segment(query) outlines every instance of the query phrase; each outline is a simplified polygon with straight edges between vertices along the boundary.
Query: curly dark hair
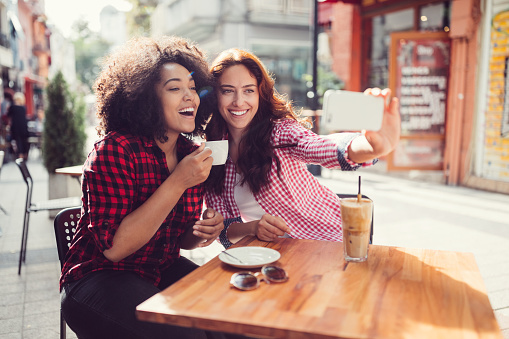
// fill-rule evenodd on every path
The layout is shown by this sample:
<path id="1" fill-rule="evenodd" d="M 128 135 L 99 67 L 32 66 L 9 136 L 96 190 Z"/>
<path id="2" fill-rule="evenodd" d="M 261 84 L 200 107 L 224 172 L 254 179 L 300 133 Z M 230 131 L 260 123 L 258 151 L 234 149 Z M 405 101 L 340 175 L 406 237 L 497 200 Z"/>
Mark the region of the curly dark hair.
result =
<path id="1" fill-rule="evenodd" d="M 276 160 L 278 176 L 280 172 L 280 165 L 279 160 L 274 153 L 275 146 L 271 145 L 271 135 L 275 122 L 287 118 L 302 121 L 293 110 L 291 102 L 283 95 L 279 94 L 274 86 L 275 81 L 258 58 L 251 53 L 240 49 L 233 48 L 222 52 L 214 61 L 210 69 L 214 82 L 214 91 L 218 92 L 219 79 L 227 68 L 237 65 L 244 65 L 256 79 L 260 95 L 258 110 L 249 125 L 239 145 L 239 156 L 236 166 L 244 176 L 241 184 L 247 183 L 253 193 L 258 193 L 262 187 L 269 183 L 269 174 L 272 162 Z M 226 137 L 228 132 L 226 123 L 220 114 L 215 103 L 211 119 L 205 130 L 207 140 L 220 140 Z M 221 194 L 224 186 L 225 174 L 225 166 L 213 166 L 206 184 L 208 188 L 217 194 Z M 289 147 L 294 145 L 281 145 L 276 148 Z"/>
<path id="2" fill-rule="evenodd" d="M 97 113 L 100 123 L 97 129 L 99 137 L 113 131 L 126 131 L 135 135 L 158 139 L 162 142 L 166 141 L 166 126 L 163 116 L 163 109 L 154 87 L 161 80 L 160 71 L 164 64 L 171 63 L 176 63 L 181 65 L 191 72 L 202 101 L 205 94 L 211 91 L 211 79 L 208 69 L 205 53 L 188 40 L 173 36 L 168 36 L 155 39 L 144 37 L 134 38 L 130 40 L 119 49 L 105 58 L 103 68 L 94 85 L 94 89 L 97 99 Z M 202 135 L 204 130 L 204 126 L 210 115 L 210 111 L 200 104 L 195 121 L 195 130 L 187 136 Z"/>

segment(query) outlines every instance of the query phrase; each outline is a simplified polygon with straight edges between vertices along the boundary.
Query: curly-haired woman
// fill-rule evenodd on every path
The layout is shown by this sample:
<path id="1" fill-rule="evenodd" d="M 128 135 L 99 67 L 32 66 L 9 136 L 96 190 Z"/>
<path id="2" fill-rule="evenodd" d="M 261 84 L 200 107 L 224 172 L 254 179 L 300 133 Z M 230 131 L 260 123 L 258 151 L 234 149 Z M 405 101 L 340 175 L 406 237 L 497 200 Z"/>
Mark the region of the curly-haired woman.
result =
<path id="1" fill-rule="evenodd" d="M 229 139 L 229 156 L 224 166 L 214 166 L 207 181 L 206 204 L 223 215 L 225 227 L 220 236 L 221 242 L 226 248 L 247 235 L 256 235 L 260 240 L 270 241 L 279 236 L 289 236 L 293 238 L 342 241 L 342 233 L 339 200 L 336 194 L 320 184 L 307 169 L 306 163 L 318 164 L 328 168 L 336 168 L 349 171 L 373 164 L 377 158 L 389 153 L 399 141 L 400 123 L 397 98 L 393 98 L 390 105 L 386 107 L 381 130 L 377 132 L 368 131 L 364 134 L 340 133 L 324 137 L 316 134 L 303 127 L 289 102 L 275 90 L 273 80 L 259 59 L 251 53 L 237 49 L 230 49 L 219 55 L 213 63 L 211 69 L 217 101 L 217 109 L 206 129 L 207 140 Z M 390 95 L 390 90 L 370 89 L 365 93 L 386 98 Z"/>
<path id="2" fill-rule="evenodd" d="M 206 332 L 138 321 L 135 316 L 135 307 L 142 302 L 198 267 L 194 263 L 179 255 L 180 249 L 190 249 L 211 244 L 223 228 L 223 217 L 213 210 L 207 209 L 200 220 L 203 198 L 203 184 L 209 173 L 212 164 L 211 151 L 193 143 L 189 137 L 203 131 L 203 125 L 208 117 L 199 106 L 201 92 L 209 86 L 208 66 L 201 51 L 186 40 L 173 36 L 158 39 L 142 38 L 133 39 L 107 58 L 104 67 L 95 84 L 100 140 L 96 142 L 83 167 L 82 186 L 82 215 L 64 265 L 61 278 L 61 304 L 64 317 L 70 327 L 82 338 L 206 338 Z"/>

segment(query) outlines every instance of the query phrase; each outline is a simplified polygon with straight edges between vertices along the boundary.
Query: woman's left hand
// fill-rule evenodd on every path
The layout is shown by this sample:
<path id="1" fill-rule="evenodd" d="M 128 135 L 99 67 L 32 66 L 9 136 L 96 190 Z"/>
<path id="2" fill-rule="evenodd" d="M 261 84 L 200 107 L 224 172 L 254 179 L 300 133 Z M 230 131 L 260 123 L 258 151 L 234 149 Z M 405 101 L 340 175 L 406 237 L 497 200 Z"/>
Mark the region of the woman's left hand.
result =
<path id="1" fill-rule="evenodd" d="M 369 88 L 364 91 L 365 94 L 376 96 L 380 96 L 384 98 L 384 112 L 381 129 L 377 131 L 367 131 L 364 133 L 367 141 L 368 141 L 372 148 L 373 154 L 376 157 L 380 157 L 388 154 L 395 148 L 400 138 L 401 126 L 401 120 L 399 112 L 399 102 L 397 98 L 392 98 L 389 104 L 389 99 L 391 95 L 391 90 L 387 88 L 382 90 L 378 88 Z"/>
<path id="2" fill-rule="evenodd" d="M 222 215 L 213 209 L 207 208 L 203 213 L 202 220 L 197 221 L 193 227 L 193 235 L 206 240 L 205 242 L 199 244 L 198 247 L 205 247 L 209 245 L 218 238 L 220 234 L 224 227 L 223 221 L 224 219 Z"/>

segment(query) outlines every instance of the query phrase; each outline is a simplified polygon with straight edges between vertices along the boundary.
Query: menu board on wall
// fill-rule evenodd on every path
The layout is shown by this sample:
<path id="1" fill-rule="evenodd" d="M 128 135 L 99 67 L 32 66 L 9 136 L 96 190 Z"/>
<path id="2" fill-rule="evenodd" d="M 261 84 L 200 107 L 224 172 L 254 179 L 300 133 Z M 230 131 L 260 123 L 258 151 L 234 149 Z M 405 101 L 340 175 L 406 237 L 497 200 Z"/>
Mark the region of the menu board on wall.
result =
<path id="1" fill-rule="evenodd" d="M 450 41 L 446 33 L 428 33 L 409 32 L 405 33 L 395 33 L 391 35 L 390 87 L 393 93 L 400 101 L 401 129 L 401 137 L 402 141 L 390 159 L 389 169 L 441 169 L 443 161 L 448 82 L 450 55 Z"/>
<path id="2" fill-rule="evenodd" d="M 397 59 L 395 95 L 400 99 L 400 111 L 402 119 L 402 130 L 403 134 L 435 133 L 444 134 L 445 130 L 445 121 L 446 103 L 450 44 L 448 40 L 412 39 L 398 39 L 397 46 Z"/>

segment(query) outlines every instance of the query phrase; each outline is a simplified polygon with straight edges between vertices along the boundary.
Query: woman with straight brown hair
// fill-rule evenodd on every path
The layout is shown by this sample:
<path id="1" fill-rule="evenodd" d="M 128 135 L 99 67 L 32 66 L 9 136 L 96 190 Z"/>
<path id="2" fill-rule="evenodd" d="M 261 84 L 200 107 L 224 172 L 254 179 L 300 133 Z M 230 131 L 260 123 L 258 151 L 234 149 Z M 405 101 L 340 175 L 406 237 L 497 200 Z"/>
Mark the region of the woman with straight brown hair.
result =
<path id="1" fill-rule="evenodd" d="M 206 204 L 223 215 L 225 227 L 220 236 L 221 242 L 226 248 L 247 235 L 255 235 L 261 240 L 270 241 L 279 236 L 288 236 L 292 238 L 342 241 L 341 217 L 338 196 L 320 183 L 307 169 L 306 163 L 316 164 L 329 168 L 349 171 L 374 164 L 377 157 L 384 156 L 393 150 L 399 140 L 400 124 L 397 99 L 393 98 L 385 108 L 382 127 L 378 132 L 370 131 L 363 133 L 342 133 L 325 136 L 318 136 L 303 125 L 310 125 L 299 119 L 290 102 L 276 91 L 273 79 L 256 56 L 244 50 L 230 49 L 222 53 L 216 58 L 211 67 L 217 104 L 206 130 L 207 141 L 227 139 L 229 143 L 229 156 L 224 166 L 214 166 L 207 180 Z M 385 97 L 386 103 L 391 91 L 375 89 L 366 89 L 365 94 Z"/>

